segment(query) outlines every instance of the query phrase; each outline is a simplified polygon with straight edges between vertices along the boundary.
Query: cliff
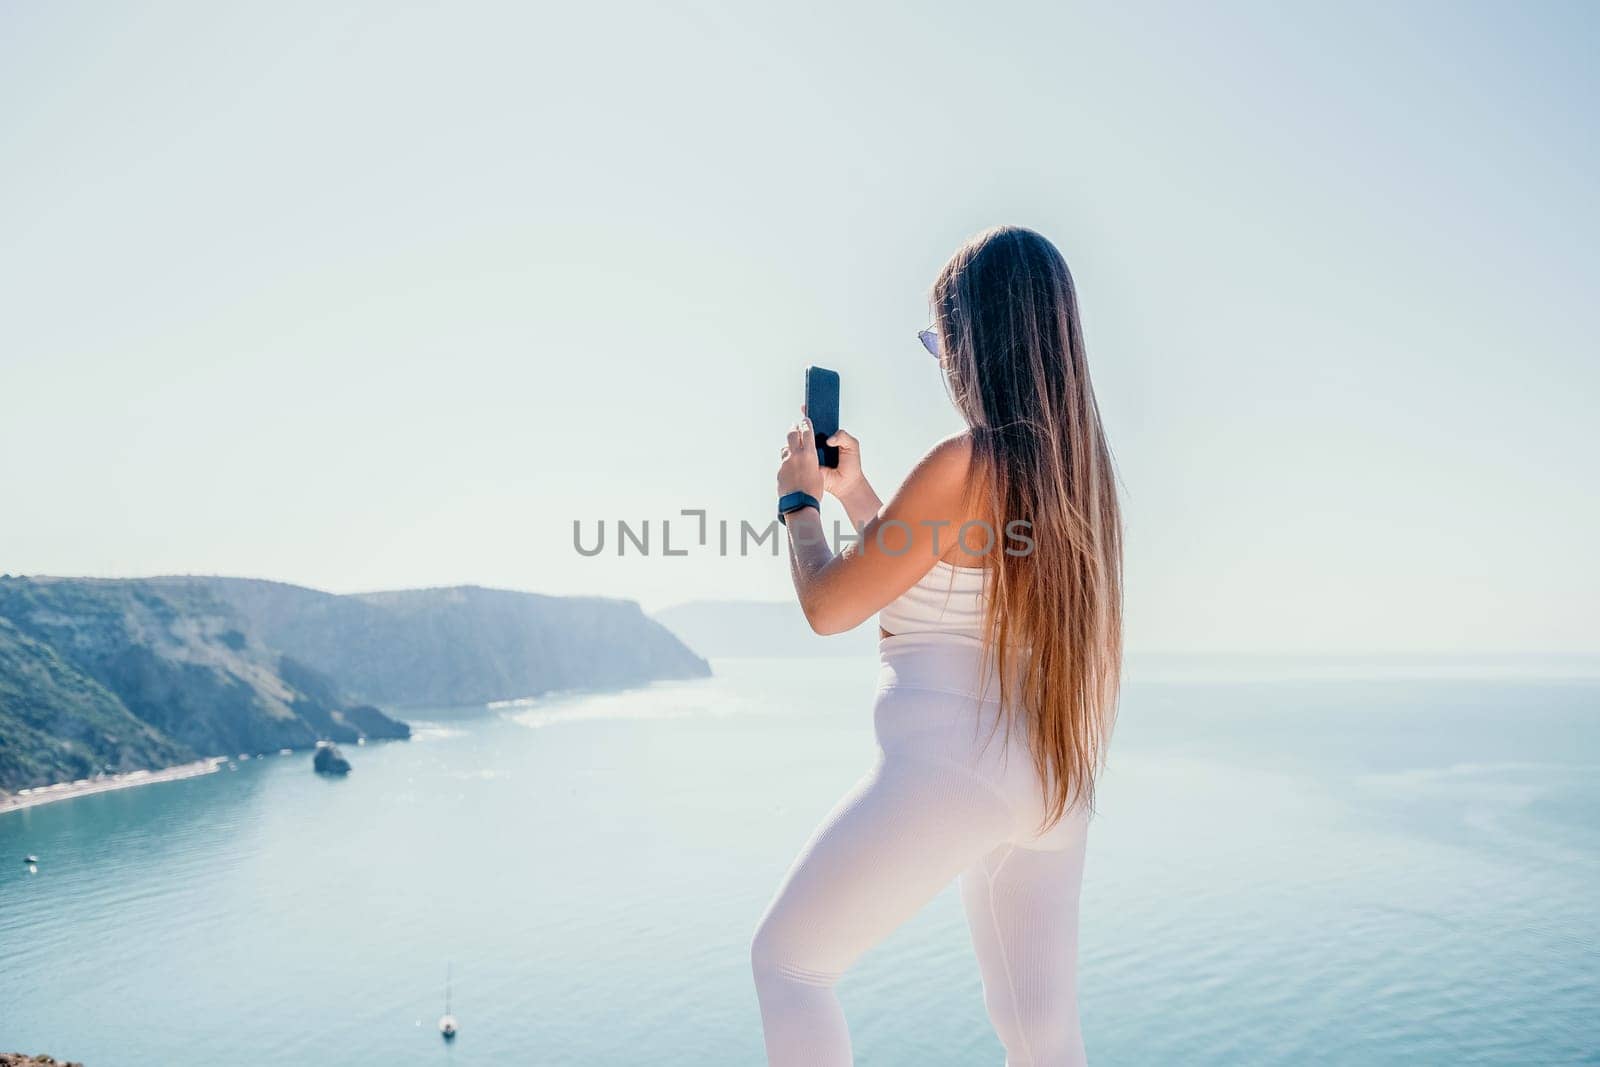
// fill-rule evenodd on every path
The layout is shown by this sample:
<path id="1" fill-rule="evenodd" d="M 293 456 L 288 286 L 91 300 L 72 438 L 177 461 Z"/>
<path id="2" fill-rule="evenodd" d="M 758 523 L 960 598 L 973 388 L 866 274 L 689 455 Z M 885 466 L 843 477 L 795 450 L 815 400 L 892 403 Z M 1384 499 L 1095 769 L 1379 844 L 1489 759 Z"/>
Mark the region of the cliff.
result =
<path id="1" fill-rule="evenodd" d="M 263 645 L 234 607 L 199 587 L 179 589 L 153 582 L 10 577 L 0 581 L 0 788 L 10 790 L 95 774 L 164 766 L 201 756 L 311 747 L 321 738 L 354 741 L 364 736 L 408 737 L 407 726 L 344 699 L 332 681 Z"/>
<path id="2" fill-rule="evenodd" d="M 311 747 L 317 742 L 409 737 L 409 728 L 376 707 L 483 703 L 561 690 L 623 688 L 659 679 L 705 677 L 709 665 L 631 602 L 593 598 L 562 598 L 470 587 L 340 596 L 280 583 L 242 579 L 181 577 L 119 580 L 0 577 L 0 791 L 98 774 L 157 767 L 205 756 Z"/>
<path id="3" fill-rule="evenodd" d="M 100 772 L 114 773 L 168 765 L 196 758 L 194 751 L 137 718 L 113 693 L 63 660 L 51 647 L 25 635 L 10 621 L 0 617 L 0 788 L 9 789 L 81 778 Z"/>
<path id="4" fill-rule="evenodd" d="M 163 579 L 206 589 L 248 618 L 265 643 L 333 678 L 356 699 L 386 706 L 473 704 L 571 689 L 617 689 L 657 680 L 708 677 L 709 665 L 631 601 L 550 596 L 469 586 L 339 596 L 281 583 L 227 578 Z"/>

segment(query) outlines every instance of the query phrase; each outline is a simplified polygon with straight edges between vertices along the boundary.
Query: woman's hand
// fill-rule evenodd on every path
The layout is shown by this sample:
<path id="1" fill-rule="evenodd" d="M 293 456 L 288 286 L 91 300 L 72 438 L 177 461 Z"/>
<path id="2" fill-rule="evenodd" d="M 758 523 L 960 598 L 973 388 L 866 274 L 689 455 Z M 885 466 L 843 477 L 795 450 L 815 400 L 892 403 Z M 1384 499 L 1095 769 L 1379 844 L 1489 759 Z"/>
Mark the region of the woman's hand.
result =
<path id="1" fill-rule="evenodd" d="M 861 465 L 860 441 L 847 431 L 839 430 L 823 443 L 839 450 L 838 465 L 834 468 L 823 468 L 825 490 L 847 505 L 850 498 L 862 496 L 863 490 L 869 490 Z M 803 403 L 801 409 L 803 418 L 809 415 L 807 408 Z"/>
<path id="2" fill-rule="evenodd" d="M 777 492 L 779 496 L 798 491 L 806 493 L 820 500 L 824 494 L 826 482 L 823 469 L 819 464 L 812 426 L 809 420 L 804 417 L 788 431 L 786 444 L 781 451 L 781 460 L 777 475 Z"/>
<path id="3" fill-rule="evenodd" d="M 823 468 L 825 489 L 842 504 L 858 533 L 878 512 L 883 504 L 868 482 L 862 469 L 860 443 L 852 434 L 842 430 L 828 438 L 826 443 L 839 450 L 838 467 L 831 469 Z"/>
<path id="4" fill-rule="evenodd" d="M 846 431 L 840 430 L 825 441 L 827 445 L 838 449 L 838 464 L 836 468 L 822 468 L 826 491 L 842 501 L 859 492 L 865 484 L 861 463 L 860 446 L 859 440 Z"/>

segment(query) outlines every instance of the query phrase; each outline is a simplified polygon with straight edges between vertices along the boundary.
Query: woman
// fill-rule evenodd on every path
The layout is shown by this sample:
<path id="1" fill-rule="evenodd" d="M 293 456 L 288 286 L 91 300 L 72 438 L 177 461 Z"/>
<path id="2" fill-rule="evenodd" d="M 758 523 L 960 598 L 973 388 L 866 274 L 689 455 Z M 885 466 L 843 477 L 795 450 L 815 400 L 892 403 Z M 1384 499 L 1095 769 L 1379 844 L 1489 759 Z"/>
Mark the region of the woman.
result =
<path id="1" fill-rule="evenodd" d="M 1013 1067 L 1054 1067 L 1085 1062 L 1076 1008 L 1077 912 L 1089 812 L 1115 705 L 1121 654 L 1121 528 L 1112 465 L 1090 381 L 1072 278 L 1060 253 L 1036 232 L 1006 227 L 981 234 L 955 253 L 932 290 L 935 322 L 921 339 L 940 360 L 952 399 L 969 427 L 929 451 L 885 506 L 862 474 L 858 441 L 845 432 L 827 440 L 842 453 L 837 469 L 819 468 L 811 427 L 804 419 L 790 431 L 778 474 L 797 594 L 811 627 L 823 634 L 849 630 L 879 611 L 881 671 L 874 713 L 879 750 L 874 766 L 823 822 L 791 869 L 758 927 L 752 953 L 769 1062 L 780 1067 L 831 1067 L 852 1062 L 848 1031 L 833 985 L 849 966 L 959 875 L 990 1016 Z M 834 556 L 813 501 L 827 491 L 842 502 L 861 538 Z"/>

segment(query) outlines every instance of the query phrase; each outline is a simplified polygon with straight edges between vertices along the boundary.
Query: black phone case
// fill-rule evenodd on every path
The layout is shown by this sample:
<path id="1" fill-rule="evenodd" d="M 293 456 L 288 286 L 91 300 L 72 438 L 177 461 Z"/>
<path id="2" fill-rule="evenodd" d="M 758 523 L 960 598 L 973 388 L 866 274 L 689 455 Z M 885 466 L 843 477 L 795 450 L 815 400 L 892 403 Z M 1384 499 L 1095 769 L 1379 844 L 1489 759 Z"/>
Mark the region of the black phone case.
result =
<path id="1" fill-rule="evenodd" d="M 805 385 L 805 399 L 807 415 L 812 425 L 817 445 L 818 460 L 822 467 L 837 468 L 839 460 L 838 448 L 822 443 L 839 430 L 840 377 L 835 371 L 816 366 L 806 368 Z"/>

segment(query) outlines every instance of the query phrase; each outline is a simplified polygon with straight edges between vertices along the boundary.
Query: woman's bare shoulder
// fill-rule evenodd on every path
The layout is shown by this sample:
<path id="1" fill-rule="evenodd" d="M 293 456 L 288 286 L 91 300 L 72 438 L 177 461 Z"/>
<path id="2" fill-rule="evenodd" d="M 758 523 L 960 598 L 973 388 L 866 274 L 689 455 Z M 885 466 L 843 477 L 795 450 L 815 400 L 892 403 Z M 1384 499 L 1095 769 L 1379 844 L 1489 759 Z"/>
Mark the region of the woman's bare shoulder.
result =
<path id="1" fill-rule="evenodd" d="M 952 435 L 934 444 L 917 462 L 897 492 L 890 508 L 900 518 L 914 516 L 914 521 L 962 521 L 970 511 L 969 500 L 972 489 L 972 471 L 973 445 L 970 433 L 964 432 Z"/>
<path id="2" fill-rule="evenodd" d="M 935 480 L 965 483 L 968 477 L 973 457 L 973 440 L 970 428 L 951 435 L 935 443 L 918 462 L 913 470 L 913 476 L 921 476 Z"/>
<path id="3" fill-rule="evenodd" d="M 992 521 L 987 477 L 975 460 L 975 448 L 972 431 L 965 430 L 942 439 L 933 445 L 918 462 L 906 480 L 904 488 L 909 498 L 928 502 L 928 509 L 952 521 L 963 522 L 971 520 Z"/>

